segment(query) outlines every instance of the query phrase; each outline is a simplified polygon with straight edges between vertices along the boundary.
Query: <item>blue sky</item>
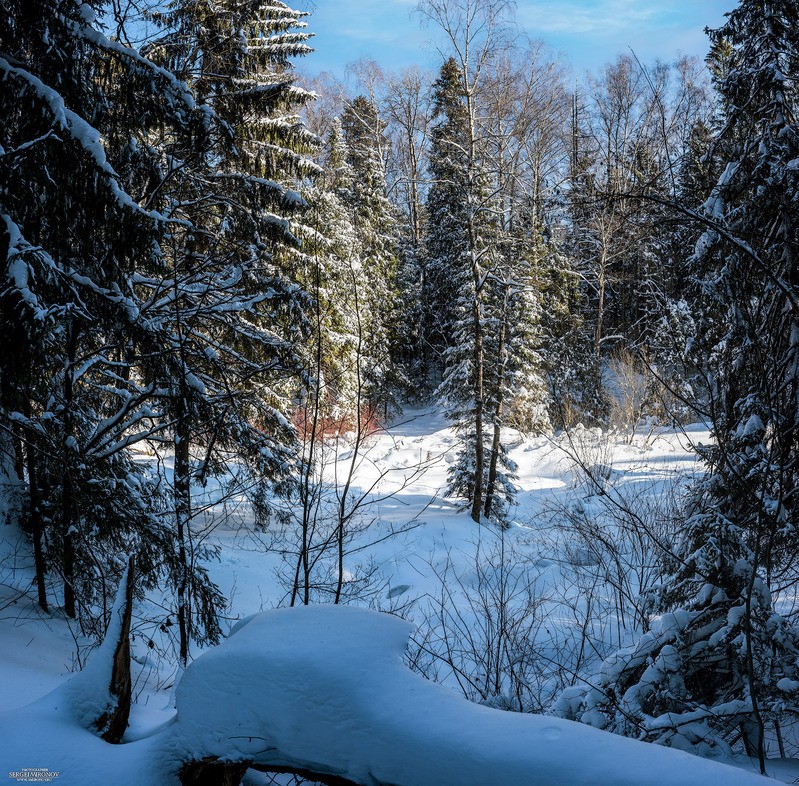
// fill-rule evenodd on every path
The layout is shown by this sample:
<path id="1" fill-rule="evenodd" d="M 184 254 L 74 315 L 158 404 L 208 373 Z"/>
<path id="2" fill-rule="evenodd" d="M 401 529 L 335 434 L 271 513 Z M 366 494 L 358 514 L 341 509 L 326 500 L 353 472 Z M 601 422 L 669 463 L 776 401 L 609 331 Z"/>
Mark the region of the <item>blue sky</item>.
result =
<path id="1" fill-rule="evenodd" d="M 585 0 L 517 0 L 517 20 L 532 38 L 541 38 L 571 63 L 577 76 L 587 69 L 593 71 L 615 58 L 616 53 L 633 50 L 644 63 L 651 63 L 656 57 L 671 62 L 678 53 L 704 56 L 708 48 L 704 26 L 716 27 L 723 23 L 723 14 L 737 5 L 735 0 Z M 313 43 L 318 51 L 301 65 L 306 72 L 330 71 L 339 78 L 343 77 L 346 65 L 363 56 L 371 57 L 386 68 L 395 69 L 414 64 L 436 68 L 435 30 L 421 27 L 418 17 L 412 14 L 417 0 L 298 0 L 296 6 L 312 11 L 308 26 L 316 35 Z"/>

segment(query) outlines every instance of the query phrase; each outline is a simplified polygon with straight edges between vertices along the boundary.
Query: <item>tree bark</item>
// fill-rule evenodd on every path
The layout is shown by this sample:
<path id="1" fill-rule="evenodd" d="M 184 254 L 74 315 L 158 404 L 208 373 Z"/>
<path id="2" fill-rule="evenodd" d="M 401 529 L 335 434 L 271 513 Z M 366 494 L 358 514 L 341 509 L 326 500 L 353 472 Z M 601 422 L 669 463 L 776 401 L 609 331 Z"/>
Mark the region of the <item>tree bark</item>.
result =
<path id="1" fill-rule="evenodd" d="M 177 610 L 179 633 L 179 653 L 181 664 L 185 668 L 188 658 L 189 621 L 188 601 L 189 581 L 188 558 L 186 545 L 187 531 L 190 524 L 191 510 L 190 485 L 190 442 L 188 418 L 185 398 L 180 394 L 177 401 L 178 407 L 175 437 L 174 480 L 176 527 L 180 575 L 177 588 Z"/>
<path id="2" fill-rule="evenodd" d="M 44 528 L 41 515 L 41 496 L 39 482 L 37 457 L 34 442 L 34 435 L 30 433 L 26 442 L 26 456 L 30 503 L 30 524 L 33 542 L 35 573 L 35 580 L 39 606 L 45 613 L 49 613 L 45 583 L 45 567 L 43 543 Z M 24 401 L 24 414 L 27 419 L 31 419 L 31 409 L 30 400 L 26 397 Z"/>
<path id="3" fill-rule="evenodd" d="M 480 290 L 475 292 L 473 306 L 475 385 L 474 423 L 475 427 L 475 471 L 473 495 L 471 511 L 471 518 L 476 522 L 480 522 L 483 494 L 484 452 L 483 447 L 483 410 L 484 406 L 483 397 L 483 339 L 482 332 Z M 476 272 L 476 262 L 473 262 L 473 268 Z"/>
<path id="4" fill-rule="evenodd" d="M 184 786 L 238 786 L 247 770 L 251 769 L 269 774 L 286 774 L 298 776 L 305 782 L 321 783 L 325 786 L 365 786 L 364 782 L 353 781 L 342 776 L 328 773 L 321 773 L 299 767 L 275 765 L 271 766 L 260 765 L 248 761 L 240 762 L 221 761 L 213 756 L 201 760 L 185 763 L 180 772 L 180 783 Z M 369 786 L 388 786 L 374 780 L 369 778 Z"/>
<path id="5" fill-rule="evenodd" d="M 180 783 L 184 786 L 239 786 L 244 775 L 249 767 L 249 762 L 227 762 L 212 758 L 191 762 L 184 765 L 180 772 Z"/>
<path id="6" fill-rule="evenodd" d="M 504 400 L 504 380 L 507 364 L 507 356 L 506 345 L 509 316 L 508 312 L 511 289 L 510 284 L 506 283 L 504 297 L 498 350 L 500 361 L 497 384 L 496 401 L 493 418 L 493 434 L 484 506 L 484 516 L 489 516 L 495 492 L 498 462 L 501 444 L 501 422 Z"/>
<path id="7" fill-rule="evenodd" d="M 110 692 L 116 701 L 116 706 L 97 721 L 97 728 L 102 732 L 101 736 L 107 743 L 120 744 L 128 725 L 132 698 L 132 685 L 130 665 L 130 632 L 132 609 L 134 576 L 133 571 L 133 557 L 130 555 L 125 578 L 125 603 L 122 612 L 122 625 L 114 654 Z"/>
<path id="8" fill-rule="evenodd" d="M 67 361 L 64 371 L 63 393 L 64 397 L 64 462 L 62 484 L 62 568 L 64 587 L 64 609 L 67 616 L 74 619 L 76 615 L 76 597 L 74 585 L 75 561 L 74 527 L 75 513 L 75 498 L 72 474 L 74 464 L 73 455 L 76 451 L 72 407 L 74 396 L 74 372 L 79 328 L 72 321 L 67 328 Z"/>

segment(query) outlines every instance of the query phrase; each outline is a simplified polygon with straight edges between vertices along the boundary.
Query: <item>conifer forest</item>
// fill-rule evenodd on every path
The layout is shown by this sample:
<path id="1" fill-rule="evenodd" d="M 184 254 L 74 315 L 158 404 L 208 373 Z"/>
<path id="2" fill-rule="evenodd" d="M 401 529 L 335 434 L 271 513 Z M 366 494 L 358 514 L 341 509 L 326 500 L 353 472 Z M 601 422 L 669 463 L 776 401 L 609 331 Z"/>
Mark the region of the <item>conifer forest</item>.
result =
<path id="1" fill-rule="evenodd" d="M 345 81 L 314 67 L 314 6 L 293 9 L 280 0 L 0 0 L 0 683 L 0 778 L 98 786 L 322 784 L 420 786 L 745 784 L 799 779 L 799 0 L 731 0 L 722 25 L 706 29 L 708 54 L 648 62 L 630 48 L 597 70 L 576 75 L 562 55 L 522 30 L 512 0 L 420 0 L 411 15 L 434 42 L 430 64 L 392 70 L 367 57 L 350 64 Z"/>

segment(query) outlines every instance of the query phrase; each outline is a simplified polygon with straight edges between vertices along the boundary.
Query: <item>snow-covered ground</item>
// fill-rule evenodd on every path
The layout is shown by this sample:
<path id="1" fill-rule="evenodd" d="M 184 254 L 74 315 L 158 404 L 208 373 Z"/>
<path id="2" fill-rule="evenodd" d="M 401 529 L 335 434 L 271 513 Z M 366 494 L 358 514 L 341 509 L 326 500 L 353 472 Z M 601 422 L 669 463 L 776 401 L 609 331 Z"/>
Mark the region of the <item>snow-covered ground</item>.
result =
<path id="1" fill-rule="evenodd" d="M 414 630 L 405 663 L 484 705 L 544 711 L 558 691 L 592 670 L 611 649 L 624 643 L 636 630 L 635 598 L 652 580 L 652 542 L 634 538 L 629 513 L 644 517 L 654 536 L 669 541 L 670 513 L 696 467 L 689 443 L 709 439 L 703 427 L 610 435 L 584 429 L 554 438 L 511 436 L 510 457 L 517 466 L 517 500 L 507 529 L 475 525 L 458 502 L 443 495 L 447 471 L 457 452 L 457 437 L 439 414 L 410 410 L 388 429 L 371 436 L 356 456 L 346 439 L 329 444 L 323 457 L 325 489 L 311 545 L 325 544 L 351 468 L 355 470 L 342 507 L 348 515 L 343 595 L 353 604 L 396 612 L 412 623 L 399 638 Z M 0 719 L 0 774 L 35 766 L 59 773 L 58 783 L 110 783 L 102 778 L 124 766 L 144 774 L 140 759 L 157 756 L 164 726 L 173 721 L 177 675 L 172 619 L 161 598 L 153 597 L 134 611 L 134 705 L 127 741 L 139 741 L 106 756 L 105 743 L 70 729 L 69 719 L 55 711 L 65 680 L 85 663 L 90 643 L 59 613 L 46 617 L 37 610 L 28 585 L 33 569 L 23 541 L 10 531 L 0 535 L 0 709 L 10 711 Z M 289 604 L 297 565 L 297 509 L 276 511 L 265 530 L 253 531 L 251 512 L 241 498 L 209 484 L 204 491 L 210 506 L 197 526 L 196 537 L 219 549 L 219 559 L 209 565 L 212 578 L 230 601 L 225 630 L 253 613 Z M 548 770 L 546 783 L 622 783 L 618 774 L 611 779 L 588 751 L 576 753 L 586 770 Z M 312 599 L 326 601 L 336 582 L 335 544 L 313 552 L 321 555 L 310 576 Z M 593 745 L 629 759 L 629 767 L 642 773 L 623 782 L 658 783 L 639 748 L 627 750 L 601 734 Z M 721 775 L 701 775 L 700 761 L 681 757 L 668 760 L 695 783 L 722 783 Z M 550 718 L 543 726 L 561 729 L 555 758 L 565 759 L 584 737 Z M 490 721 L 498 735 L 527 735 L 514 721 Z M 354 657 L 355 671 L 342 673 L 342 684 L 365 679 L 362 661 Z M 792 783 L 799 771 L 784 762 L 774 774 Z M 392 691 L 412 676 L 404 667 L 388 680 Z M 467 723 L 483 723 L 466 705 L 458 705 Z M 396 631 L 386 635 L 391 659 L 398 648 Z M 303 654 L 308 675 L 323 665 Z M 44 747 L 19 749 L 27 735 Z M 297 707 L 314 695 L 310 689 L 295 696 Z M 527 751 L 518 766 L 530 766 L 537 753 Z M 421 774 L 416 783 L 444 783 L 438 778 Z M 353 624 L 353 636 L 369 625 L 360 619 Z M 412 703 L 404 702 L 402 713 L 412 713 Z M 58 689 L 33 707 L 22 708 Z"/>

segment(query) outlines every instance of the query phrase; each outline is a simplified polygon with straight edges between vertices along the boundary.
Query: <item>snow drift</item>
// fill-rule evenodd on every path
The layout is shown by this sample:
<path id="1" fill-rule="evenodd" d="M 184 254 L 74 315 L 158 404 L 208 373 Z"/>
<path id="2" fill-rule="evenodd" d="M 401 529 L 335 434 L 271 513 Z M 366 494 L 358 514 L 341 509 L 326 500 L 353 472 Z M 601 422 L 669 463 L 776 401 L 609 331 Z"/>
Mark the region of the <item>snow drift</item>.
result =
<path id="1" fill-rule="evenodd" d="M 401 661 L 411 627 L 397 617 L 352 607 L 322 606 L 268 611 L 242 621 L 225 643 L 203 655 L 188 668 L 177 690 L 178 715 L 169 742 L 171 757 L 179 753 L 199 759 L 210 755 L 232 761 L 251 761 L 262 766 L 290 766 L 341 776 L 361 784 L 426 784 L 441 786 L 536 783 L 540 786 L 602 784 L 611 786 L 747 784 L 763 781 L 757 776 L 683 753 L 617 736 L 557 718 L 504 712 L 468 702 L 453 690 L 431 683 L 408 669 Z"/>
<path id="2" fill-rule="evenodd" d="M 402 658 L 410 631 L 409 624 L 395 616 L 353 607 L 321 606 L 267 611 L 241 621 L 223 644 L 206 652 L 188 667 L 176 691 L 177 714 L 171 723 L 144 740 L 111 746 L 80 726 L 72 704 L 79 694 L 97 695 L 98 668 L 83 672 L 31 706 L 0 716 L 2 768 L 9 772 L 44 766 L 57 773 L 60 785 L 105 786 L 110 783 L 158 786 L 177 784 L 184 763 L 206 759 L 246 763 L 263 770 L 291 768 L 343 778 L 363 785 L 392 784 L 396 786 L 487 786 L 494 784 L 653 786 L 743 786 L 763 782 L 759 776 L 673 750 L 631 740 L 563 719 L 506 712 L 471 703 L 450 689 L 425 680 L 405 667 Z"/>

